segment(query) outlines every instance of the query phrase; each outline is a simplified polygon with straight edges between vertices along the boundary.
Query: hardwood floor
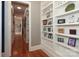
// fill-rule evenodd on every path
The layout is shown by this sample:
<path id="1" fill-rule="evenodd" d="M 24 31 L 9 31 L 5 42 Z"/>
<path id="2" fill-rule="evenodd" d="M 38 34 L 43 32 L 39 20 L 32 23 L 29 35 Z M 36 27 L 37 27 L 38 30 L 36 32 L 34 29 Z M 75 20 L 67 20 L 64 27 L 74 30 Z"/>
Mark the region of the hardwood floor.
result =
<path id="1" fill-rule="evenodd" d="M 12 47 L 11 56 L 14 57 L 48 57 L 46 53 L 41 50 L 41 49 L 29 52 L 28 48 L 28 44 L 26 44 L 26 43 L 23 39 L 21 35 L 15 35 L 14 42 L 13 40 Z"/>

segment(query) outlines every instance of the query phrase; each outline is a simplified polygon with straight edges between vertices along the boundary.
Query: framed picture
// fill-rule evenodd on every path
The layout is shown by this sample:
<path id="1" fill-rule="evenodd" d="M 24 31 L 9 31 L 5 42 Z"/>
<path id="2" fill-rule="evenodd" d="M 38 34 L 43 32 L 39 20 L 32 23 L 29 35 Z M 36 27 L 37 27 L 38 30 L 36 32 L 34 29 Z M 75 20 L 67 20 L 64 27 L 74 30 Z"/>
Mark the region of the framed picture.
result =
<path id="1" fill-rule="evenodd" d="M 76 38 L 69 38 L 68 43 L 68 45 L 75 47 L 76 43 Z"/>
<path id="2" fill-rule="evenodd" d="M 52 39 L 53 37 L 52 33 L 49 33 L 48 36 L 48 38 Z"/>
<path id="3" fill-rule="evenodd" d="M 51 32 L 52 31 L 50 26 L 48 29 L 48 32 Z"/>
<path id="4" fill-rule="evenodd" d="M 47 20 L 43 20 L 43 25 L 47 25 Z"/>
<path id="5" fill-rule="evenodd" d="M 70 34 L 76 35 L 76 29 L 71 29 L 69 30 Z"/>
<path id="6" fill-rule="evenodd" d="M 64 28 L 59 28 L 58 31 L 58 33 L 64 33 Z"/>
<path id="7" fill-rule="evenodd" d="M 58 24 L 60 24 L 65 23 L 65 19 L 58 19 Z"/>
<path id="8" fill-rule="evenodd" d="M 75 5 L 76 4 L 72 3 L 70 4 L 65 8 L 65 12 L 67 12 L 75 9 Z"/>
<path id="9" fill-rule="evenodd" d="M 60 42 L 64 42 L 64 38 L 57 37 L 59 38 L 57 39 L 59 43 Z"/>

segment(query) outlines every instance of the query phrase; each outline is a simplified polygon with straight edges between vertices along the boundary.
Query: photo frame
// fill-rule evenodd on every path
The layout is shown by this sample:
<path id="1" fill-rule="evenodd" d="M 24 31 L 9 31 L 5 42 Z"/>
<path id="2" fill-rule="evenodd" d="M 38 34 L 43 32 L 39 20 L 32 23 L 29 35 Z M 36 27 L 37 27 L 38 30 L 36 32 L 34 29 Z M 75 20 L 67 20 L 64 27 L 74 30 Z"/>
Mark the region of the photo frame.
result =
<path id="1" fill-rule="evenodd" d="M 64 28 L 59 28 L 58 31 L 58 33 L 64 33 Z"/>
<path id="2" fill-rule="evenodd" d="M 65 8 L 65 12 L 67 12 L 75 9 L 75 5 L 76 4 L 72 3 L 70 4 Z"/>
<path id="3" fill-rule="evenodd" d="M 47 20 L 43 20 L 43 25 L 47 25 Z"/>
<path id="4" fill-rule="evenodd" d="M 60 42 L 64 42 L 64 38 L 57 37 L 59 38 L 57 39 L 59 43 Z"/>
<path id="5" fill-rule="evenodd" d="M 65 23 L 65 19 L 58 19 L 58 24 L 62 24 Z"/>
<path id="6" fill-rule="evenodd" d="M 53 38 L 53 34 L 51 33 L 49 33 L 48 36 L 48 38 L 52 39 Z"/>
<path id="7" fill-rule="evenodd" d="M 76 38 L 69 38 L 68 43 L 69 46 L 71 46 L 75 47 L 76 45 Z"/>
<path id="8" fill-rule="evenodd" d="M 76 35 L 76 29 L 71 29 L 69 30 L 70 34 L 75 35 Z"/>
<path id="9" fill-rule="evenodd" d="M 51 32 L 52 31 L 50 26 L 49 28 L 48 26 L 48 32 Z"/>

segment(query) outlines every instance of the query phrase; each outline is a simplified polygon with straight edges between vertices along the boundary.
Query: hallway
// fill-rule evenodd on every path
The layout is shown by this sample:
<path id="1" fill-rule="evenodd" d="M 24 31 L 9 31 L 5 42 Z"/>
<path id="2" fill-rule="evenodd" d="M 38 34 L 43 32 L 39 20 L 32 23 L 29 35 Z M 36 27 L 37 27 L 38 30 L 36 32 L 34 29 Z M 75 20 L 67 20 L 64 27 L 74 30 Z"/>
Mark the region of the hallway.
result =
<path id="1" fill-rule="evenodd" d="M 47 57 L 47 55 L 41 50 L 40 49 L 35 51 L 29 52 L 28 46 L 30 45 L 26 44 L 26 43 L 23 39 L 21 35 L 15 35 L 15 37 L 12 44 L 12 57 Z M 25 49 L 25 47 L 26 47 L 26 48 Z"/>

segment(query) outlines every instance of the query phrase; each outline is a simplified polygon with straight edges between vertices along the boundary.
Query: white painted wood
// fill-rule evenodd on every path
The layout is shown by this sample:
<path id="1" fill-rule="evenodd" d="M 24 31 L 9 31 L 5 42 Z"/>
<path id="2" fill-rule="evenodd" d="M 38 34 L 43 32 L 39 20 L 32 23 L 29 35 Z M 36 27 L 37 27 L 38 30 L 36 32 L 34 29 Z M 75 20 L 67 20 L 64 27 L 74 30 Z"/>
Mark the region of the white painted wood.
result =
<path id="1" fill-rule="evenodd" d="M 56 35 L 64 36 L 68 37 L 79 38 L 79 35 L 70 35 L 68 34 L 56 33 Z"/>
<path id="2" fill-rule="evenodd" d="M 70 57 L 74 56 L 75 57 L 79 56 L 79 53 L 78 48 L 74 47 L 68 46 L 68 41 L 67 41 L 69 37 L 78 38 L 79 38 L 79 33 L 78 35 L 79 31 L 78 33 L 79 25 L 79 23 L 76 22 L 77 18 L 76 16 L 75 21 L 75 23 L 68 23 L 68 22 L 67 20 L 65 24 L 57 24 L 57 19 L 66 18 L 67 18 L 68 21 L 68 16 L 72 14 L 76 14 L 78 17 L 78 14 L 79 10 L 77 5 L 79 5 L 79 2 L 75 1 L 67 1 L 62 4 L 56 7 L 55 5 L 56 5 L 54 1 L 53 4 L 53 27 L 52 25 L 53 29 L 53 40 L 47 38 L 43 36 L 42 32 L 46 32 L 47 34 L 47 31 L 42 31 L 42 28 L 41 31 L 41 49 L 49 55 L 47 56 L 52 56 L 56 57 L 60 56 L 58 57 Z M 65 7 L 70 3 L 75 3 L 76 5 L 76 9 L 71 11 L 67 12 L 64 11 Z M 43 13 L 42 13 L 43 7 L 44 5 L 44 8 L 46 8 L 45 5 L 42 4 L 44 3 L 44 2 L 40 5 L 43 5 L 43 6 L 41 6 L 42 10 L 41 8 L 41 12 L 40 16 L 41 14 L 41 19 L 40 24 L 41 22 L 41 28 L 45 27 L 42 25 L 42 20 L 45 20 L 46 19 Z M 57 42 L 57 37 L 59 36 L 63 37 L 67 40 L 66 41 L 65 43 Z M 76 27 L 77 31 L 77 35 L 69 35 L 69 29 L 75 29 Z M 57 33 L 58 31 L 57 32 L 58 28 L 61 28 L 62 27 L 66 30 L 65 33 L 66 34 Z M 78 47 L 78 44 L 77 45 Z"/>

